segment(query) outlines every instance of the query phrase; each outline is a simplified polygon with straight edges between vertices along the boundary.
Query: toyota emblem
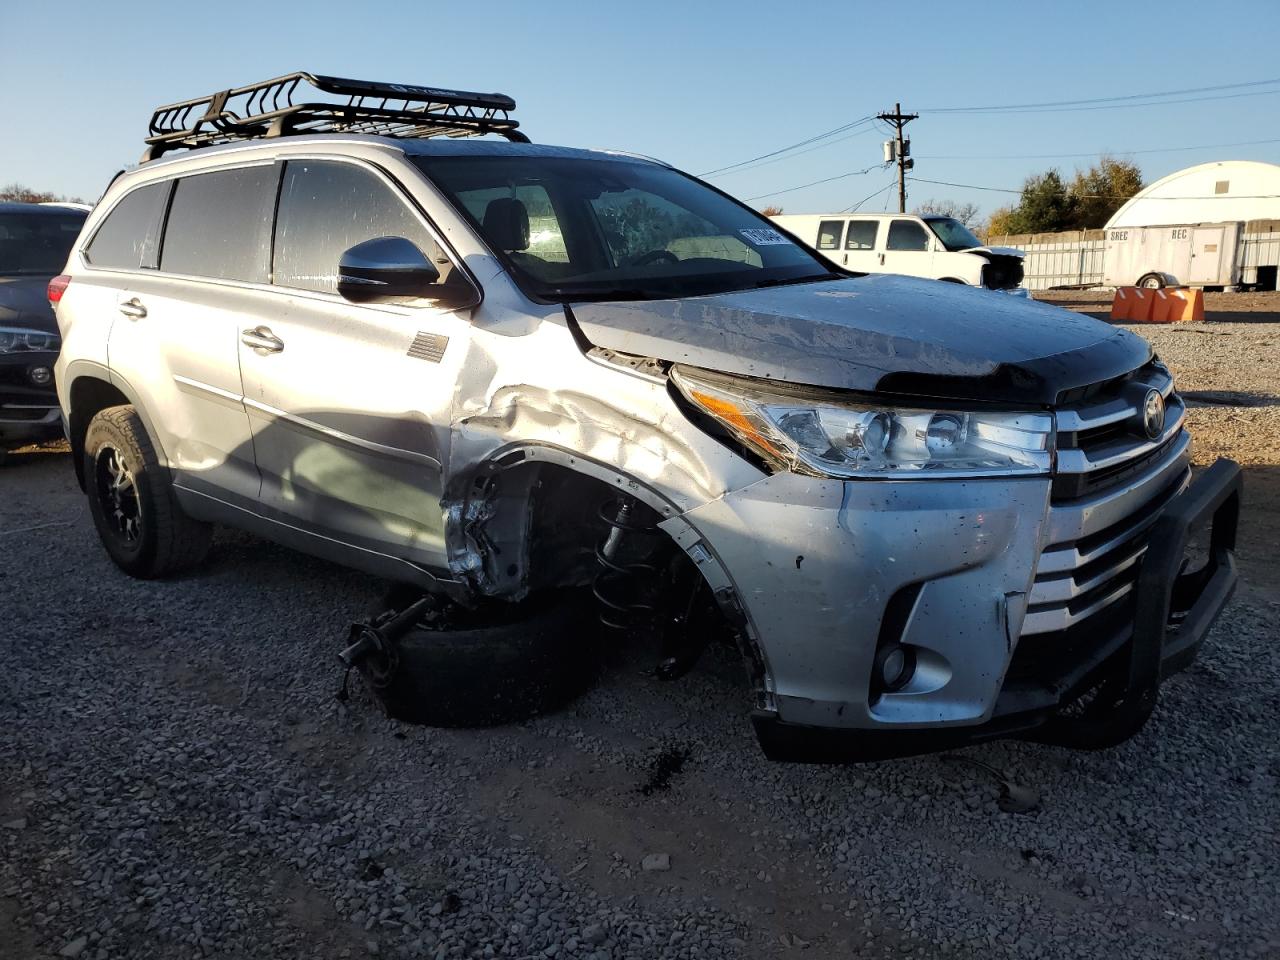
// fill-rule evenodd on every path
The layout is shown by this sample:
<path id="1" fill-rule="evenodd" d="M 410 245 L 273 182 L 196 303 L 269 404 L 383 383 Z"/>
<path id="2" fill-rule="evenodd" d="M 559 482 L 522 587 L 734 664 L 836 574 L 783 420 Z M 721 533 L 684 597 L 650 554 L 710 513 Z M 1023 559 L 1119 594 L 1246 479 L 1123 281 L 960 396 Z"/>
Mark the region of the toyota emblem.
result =
<path id="1" fill-rule="evenodd" d="M 1144 431 L 1149 438 L 1154 439 L 1158 438 L 1163 432 L 1165 423 L 1165 405 L 1163 397 L 1158 390 L 1152 389 L 1147 392 L 1144 402 L 1142 418 Z"/>

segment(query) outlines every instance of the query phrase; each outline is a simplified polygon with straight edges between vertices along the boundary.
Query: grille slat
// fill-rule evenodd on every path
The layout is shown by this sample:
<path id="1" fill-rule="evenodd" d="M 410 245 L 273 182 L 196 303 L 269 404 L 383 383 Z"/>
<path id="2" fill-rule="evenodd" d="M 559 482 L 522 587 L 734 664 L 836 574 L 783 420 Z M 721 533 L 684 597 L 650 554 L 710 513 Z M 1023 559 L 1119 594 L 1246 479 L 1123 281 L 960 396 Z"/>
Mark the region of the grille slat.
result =
<path id="1" fill-rule="evenodd" d="M 1049 526 L 1051 539 L 1041 552 L 1022 630 L 1022 636 L 1063 632 L 1099 614 L 1133 593 L 1149 531 L 1168 502 L 1186 487 L 1190 472 L 1186 465 L 1185 406 L 1173 391 L 1172 379 L 1164 368 L 1154 363 L 1132 374 L 1090 389 L 1070 407 L 1057 411 L 1058 449 Z M 1166 398 L 1166 425 L 1159 437 L 1149 438 L 1141 428 L 1142 403 L 1153 388 Z"/>

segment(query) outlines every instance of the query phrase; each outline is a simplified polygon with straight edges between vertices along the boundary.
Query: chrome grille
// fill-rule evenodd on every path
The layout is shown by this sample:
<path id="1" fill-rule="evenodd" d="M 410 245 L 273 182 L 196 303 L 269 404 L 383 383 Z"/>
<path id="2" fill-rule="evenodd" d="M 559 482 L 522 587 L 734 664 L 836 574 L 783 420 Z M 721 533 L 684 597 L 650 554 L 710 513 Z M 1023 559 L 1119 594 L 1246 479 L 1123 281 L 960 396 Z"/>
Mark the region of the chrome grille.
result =
<path id="1" fill-rule="evenodd" d="M 1152 364 L 1089 395 L 1088 399 L 1057 411 L 1058 446 L 1048 535 L 1040 556 L 1021 635 L 1025 636 L 1065 630 L 1111 606 L 1132 592 L 1149 532 L 1164 506 L 1185 487 L 1191 475 L 1186 456 L 1190 438 L 1183 429 L 1186 408 L 1173 390 L 1172 379 L 1162 365 Z M 1143 401 L 1150 389 L 1159 389 L 1167 404 L 1164 430 L 1155 438 L 1146 435 L 1141 422 Z"/>
<path id="2" fill-rule="evenodd" d="M 1108 390 L 1093 396 L 1087 401 L 1057 411 L 1057 450 L 1053 497 L 1055 502 L 1074 500 L 1126 482 L 1163 459 L 1169 448 L 1181 433 L 1186 411 L 1183 401 L 1173 390 L 1172 378 L 1164 367 L 1154 363 L 1110 385 Z M 1152 389 L 1159 390 L 1165 402 L 1165 426 L 1159 436 L 1152 438 L 1145 433 L 1142 422 L 1142 407 L 1145 396 Z"/>

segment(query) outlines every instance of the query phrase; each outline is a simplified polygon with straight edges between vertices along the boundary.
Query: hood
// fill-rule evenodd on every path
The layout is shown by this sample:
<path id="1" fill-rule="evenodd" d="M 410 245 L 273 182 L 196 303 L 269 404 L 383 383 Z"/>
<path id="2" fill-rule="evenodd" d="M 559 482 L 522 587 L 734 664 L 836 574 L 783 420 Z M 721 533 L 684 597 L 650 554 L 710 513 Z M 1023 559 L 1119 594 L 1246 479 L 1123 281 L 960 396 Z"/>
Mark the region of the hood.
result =
<path id="1" fill-rule="evenodd" d="M 1015 257 L 1021 259 L 1025 257 L 1025 252 L 1017 248 L 982 246 L 967 249 L 962 252 L 981 254 L 989 254 L 999 256 L 1006 256 Z"/>
<path id="2" fill-rule="evenodd" d="M 674 300 L 574 304 L 569 313 L 588 342 L 607 349 L 744 376 L 855 391 L 1049 405 L 1055 403 L 1065 391 L 1128 373 L 1151 359 L 1146 340 L 1084 315 L 996 292 L 961 285 L 882 274 L 854 278 Z"/>
<path id="3" fill-rule="evenodd" d="M 0 276 L 0 327 L 11 327 L 30 328 L 53 333 L 58 333 L 54 312 L 47 298 L 48 276 Z"/>

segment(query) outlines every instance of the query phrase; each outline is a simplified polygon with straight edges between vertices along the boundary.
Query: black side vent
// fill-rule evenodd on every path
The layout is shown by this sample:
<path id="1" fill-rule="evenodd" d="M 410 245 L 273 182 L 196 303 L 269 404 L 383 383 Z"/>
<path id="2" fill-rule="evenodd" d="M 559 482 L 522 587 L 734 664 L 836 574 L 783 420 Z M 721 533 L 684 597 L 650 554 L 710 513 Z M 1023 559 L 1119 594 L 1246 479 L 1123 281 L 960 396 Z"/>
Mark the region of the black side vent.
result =
<path id="1" fill-rule="evenodd" d="M 418 332 L 408 350 L 407 355 L 414 358 L 436 363 L 440 362 L 446 350 L 449 338 L 442 335 L 422 332 Z"/>

